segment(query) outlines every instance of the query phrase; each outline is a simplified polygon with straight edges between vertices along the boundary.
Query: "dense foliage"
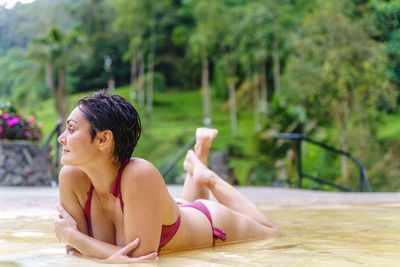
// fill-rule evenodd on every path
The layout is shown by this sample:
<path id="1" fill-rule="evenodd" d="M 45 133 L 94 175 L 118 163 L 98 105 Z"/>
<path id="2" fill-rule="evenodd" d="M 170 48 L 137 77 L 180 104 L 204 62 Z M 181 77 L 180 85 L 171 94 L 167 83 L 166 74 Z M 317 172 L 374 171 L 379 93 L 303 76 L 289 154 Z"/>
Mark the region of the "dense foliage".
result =
<path id="1" fill-rule="evenodd" d="M 200 90 L 204 122 L 215 121 L 214 101 L 225 102 L 219 107 L 229 116 L 231 134 L 238 137 L 235 144 L 231 144 L 227 150 L 244 151 L 237 156 L 256 158 L 257 162 L 248 174 L 250 182 L 256 184 L 272 184 L 276 175 L 274 162 L 283 160 L 290 175 L 295 176 L 293 163 L 296 159 L 291 147 L 272 140 L 273 133 L 284 131 L 306 133 L 345 151 L 351 152 L 364 163 L 377 190 L 385 190 L 385 181 L 390 184 L 390 178 L 400 174 L 400 166 L 392 165 L 391 171 L 384 171 L 389 164 L 388 159 L 398 155 L 394 148 L 399 142 L 395 139 L 385 139 L 377 136 L 378 129 L 387 116 L 397 112 L 400 86 L 400 0 L 340 0 L 336 1 L 314 0 L 156 0 L 146 1 L 132 0 L 37 0 L 31 4 L 18 4 L 11 10 L 0 7 L 0 97 L 28 107 L 34 113 L 37 101 L 53 98 L 58 116 L 64 120 L 69 108 L 68 94 L 103 88 L 113 90 L 116 86 L 129 85 L 129 99 L 144 111 L 146 124 L 157 111 L 153 95 L 158 91 L 173 89 L 179 91 Z M 358 172 L 344 159 L 310 151 L 313 163 L 305 162 L 318 175 L 329 174 L 329 180 L 343 184 L 351 184 Z M 253 126 L 244 143 L 239 137 L 238 122 L 244 112 L 253 112 Z M 258 146 L 257 150 L 244 149 L 251 144 Z M 388 185 L 391 191 L 398 187 Z"/>

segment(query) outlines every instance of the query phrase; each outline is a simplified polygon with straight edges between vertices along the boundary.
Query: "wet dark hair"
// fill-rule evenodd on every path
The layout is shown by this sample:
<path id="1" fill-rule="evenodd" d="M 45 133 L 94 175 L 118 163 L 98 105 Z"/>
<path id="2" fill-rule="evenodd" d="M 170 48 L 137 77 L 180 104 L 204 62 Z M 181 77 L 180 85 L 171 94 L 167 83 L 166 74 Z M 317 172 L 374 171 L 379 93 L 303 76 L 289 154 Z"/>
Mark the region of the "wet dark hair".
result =
<path id="1" fill-rule="evenodd" d="M 109 130 L 113 133 L 114 139 L 114 150 L 113 152 L 114 164 L 123 164 L 126 159 L 130 158 L 139 139 L 141 134 L 141 122 L 138 113 L 131 103 L 130 103 L 122 97 L 117 95 L 109 95 L 104 91 L 100 91 L 92 96 L 83 98 L 77 101 L 77 105 L 84 115 L 84 118 L 90 123 L 90 134 L 93 141 L 99 131 Z"/>

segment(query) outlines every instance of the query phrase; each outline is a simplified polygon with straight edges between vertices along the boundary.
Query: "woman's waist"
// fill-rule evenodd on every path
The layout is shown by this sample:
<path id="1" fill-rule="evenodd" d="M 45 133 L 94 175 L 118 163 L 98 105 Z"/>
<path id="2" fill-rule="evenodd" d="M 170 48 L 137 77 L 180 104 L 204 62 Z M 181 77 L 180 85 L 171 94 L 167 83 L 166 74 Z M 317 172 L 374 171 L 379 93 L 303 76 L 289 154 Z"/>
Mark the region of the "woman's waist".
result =
<path id="1" fill-rule="evenodd" d="M 181 207 L 180 210 L 181 218 L 181 222 L 178 230 L 170 241 L 162 248 L 162 252 L 194 248 L 206 247 L 212 245 L 212 229 L 210 224 L 207 218 L 201 211 L 191 208 L 185 207 Z"/>

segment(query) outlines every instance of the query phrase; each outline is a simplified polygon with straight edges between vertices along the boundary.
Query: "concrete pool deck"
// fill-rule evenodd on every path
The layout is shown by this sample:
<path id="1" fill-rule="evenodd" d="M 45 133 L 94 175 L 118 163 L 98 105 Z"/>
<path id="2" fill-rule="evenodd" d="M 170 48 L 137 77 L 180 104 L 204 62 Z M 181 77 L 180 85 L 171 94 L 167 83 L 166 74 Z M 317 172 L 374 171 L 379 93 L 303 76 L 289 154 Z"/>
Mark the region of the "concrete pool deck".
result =
<path id="1" fill-rule="evenodd" d="M 267 210 L 281 208 L 311 208 L 326 207 L 337 208 L 364 205 L 374 205 L 378 204 L 396 207 L 400 207 L 400 193 L 383 193 L 379 192 L 367 193 L 358 193 L 314 191 L 310 190 L 262 187 L 237 187 L 237 189 L 245 195 L 263 210 Z M 23 210 L 24 214 L 18 214 L 27 216 L 32 215 L 55 213 L 55 206 L 58 202 L 58 188 L 46 187 L 0 187 L 0 212 L 14 213 L 18 213 Z M 169 190 L 173 196 L 179 197 L 182 190 L 182 185 L 168 185 Z"/>

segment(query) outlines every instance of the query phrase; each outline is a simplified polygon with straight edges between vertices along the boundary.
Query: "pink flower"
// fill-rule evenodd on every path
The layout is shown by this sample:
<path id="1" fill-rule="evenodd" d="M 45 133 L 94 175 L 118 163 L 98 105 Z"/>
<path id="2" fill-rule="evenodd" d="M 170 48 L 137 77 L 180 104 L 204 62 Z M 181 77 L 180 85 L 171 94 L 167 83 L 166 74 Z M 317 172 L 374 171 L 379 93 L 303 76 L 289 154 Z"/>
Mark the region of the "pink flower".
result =
<path id="1" fill-rule="evenodd" d="M 32 114 L 31 116 L 29 116 L 28 120 L 30 123 L 34 123 L 35 122 L 35 118 Z"/>
<path id="2" fill-rule="evenodd" d="M 8 127 L 12 127 L 19 123 L 19 119 L 18 117 L 14 117 L 6 121 L 6 123 Z"/>
<path id="3" fill-rule="evenodd" d="M 11 116 L 7 113 L 5 113 L 3 117 L 5 120 L 9 119 L 10 117 Z"/>
<path id="4" fill-rule="evenodd" d="M 29 132 L 28 131 L 24 131 L 24 136 L 27 137 L 29 136 Z"/>
<path id="5" fill-rule="evenodd" d="M 3 112 L 0 108 L 0 116 L 4 115 L 3 114 Z"/>

